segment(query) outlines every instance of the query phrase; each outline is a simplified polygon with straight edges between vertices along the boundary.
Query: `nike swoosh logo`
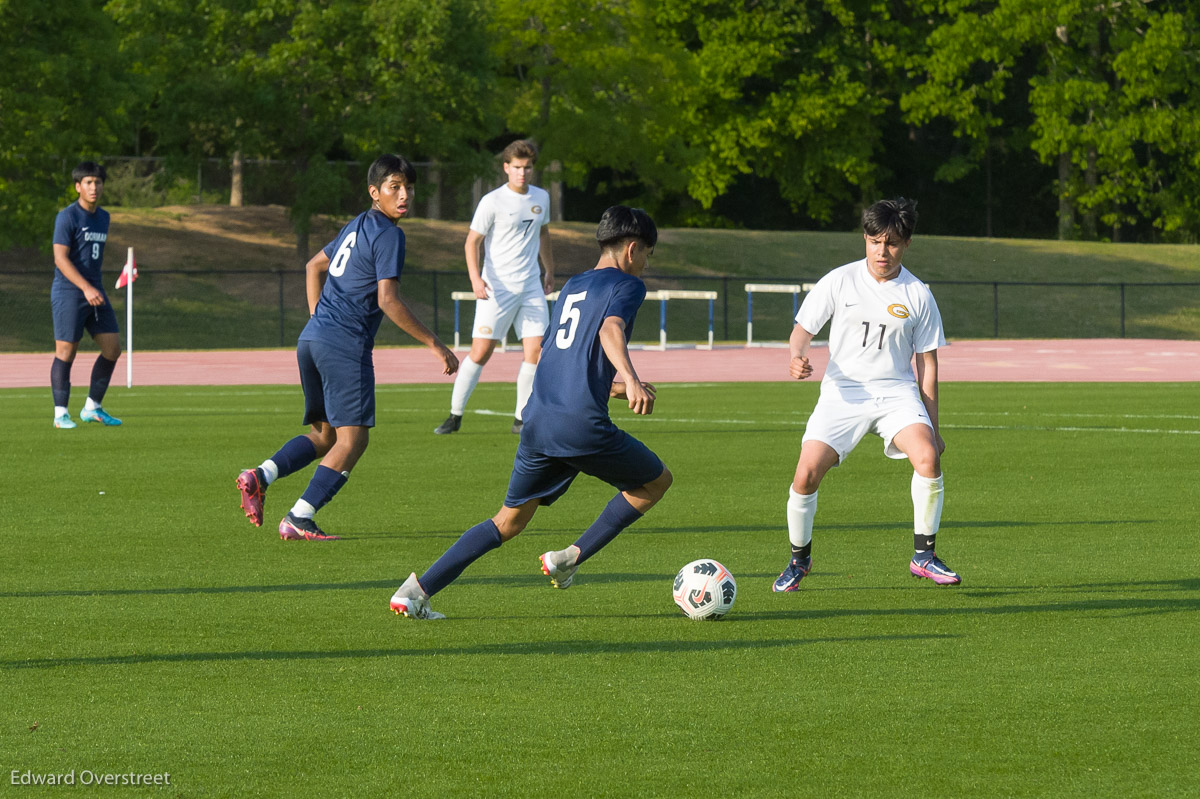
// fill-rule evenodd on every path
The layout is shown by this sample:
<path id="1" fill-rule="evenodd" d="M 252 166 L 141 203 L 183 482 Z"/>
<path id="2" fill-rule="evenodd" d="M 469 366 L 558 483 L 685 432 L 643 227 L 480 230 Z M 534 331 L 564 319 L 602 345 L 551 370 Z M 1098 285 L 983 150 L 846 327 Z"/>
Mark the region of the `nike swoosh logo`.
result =
<path id="1" fill-rule="evenodd" d="M 85 226 L 80 229 L 83 231 L 87 231 L 89 228 Z"/>
<path id="2" fill-rule="evenodd" d="M 853 307 L 857 305 L 857 303 L 845 303 L 845 307 Z"/>

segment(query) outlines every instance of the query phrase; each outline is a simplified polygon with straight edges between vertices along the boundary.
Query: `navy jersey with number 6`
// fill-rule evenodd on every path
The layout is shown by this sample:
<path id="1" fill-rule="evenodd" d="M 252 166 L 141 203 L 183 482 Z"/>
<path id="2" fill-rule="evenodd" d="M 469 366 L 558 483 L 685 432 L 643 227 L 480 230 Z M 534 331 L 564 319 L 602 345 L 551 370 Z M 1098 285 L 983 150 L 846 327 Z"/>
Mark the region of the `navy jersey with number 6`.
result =
<path id="1" fill-rule="evenodd" d="M 366 351 L 372 349 L 383 315 L 378 303 L 378 281 L 391 278 L 400 279 L 405 254 L 405 238 L 403 232 L 382 212 L 373 209 L 361 214 L 347 224 L 323 251 L 330 260 L 327 277 L 314 314 L 299 337 L 301 341 L 320 341 L 348 350 Z"/>
<path id="2" fill-rule="evenodd" d="M 645 285 L 641 279 L 614 268 L 599 268 L 572 277 L 561 290 L 552 314 L 552 327 L 545 337 L 530 399 L 525 409 L 521 445 L 547 455 L 565 457 L 603 451 L 616 432 L 608 411 L 610 391 L 616 370 L 603 351 L 598 335 L 605 318 L 616 316 L 624 320 L 626 343 L 630 338 L 636 314 L 646 295 Z"/>

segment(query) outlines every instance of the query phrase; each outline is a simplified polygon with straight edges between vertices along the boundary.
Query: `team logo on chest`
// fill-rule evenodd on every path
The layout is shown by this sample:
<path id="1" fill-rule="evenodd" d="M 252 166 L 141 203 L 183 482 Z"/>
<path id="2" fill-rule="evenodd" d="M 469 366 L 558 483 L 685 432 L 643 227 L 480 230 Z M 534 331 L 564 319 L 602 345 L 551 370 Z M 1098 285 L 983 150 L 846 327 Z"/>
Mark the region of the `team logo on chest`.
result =
<path id="1" fill-rule="evenodd" d="M 910 317 L 910 311 L 902 304 L 892 304 L 888 306 L 887 310 L 889 314 L 895 317 L 903 319 Z"/>
<path id="2" fill-rule="evenodd" d="M 540 205 L 534 205 L 531 209 L 531 213 L 537 215 L 541 214 L 542 210 Z"/>

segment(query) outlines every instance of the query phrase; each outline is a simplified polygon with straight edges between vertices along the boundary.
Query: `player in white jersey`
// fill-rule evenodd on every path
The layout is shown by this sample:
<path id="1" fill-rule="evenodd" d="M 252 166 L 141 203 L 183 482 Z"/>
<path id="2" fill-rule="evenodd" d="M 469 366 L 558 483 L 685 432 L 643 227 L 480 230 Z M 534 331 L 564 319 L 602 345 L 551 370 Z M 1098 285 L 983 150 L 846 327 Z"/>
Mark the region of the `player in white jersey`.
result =
<path id="1" fill-rule="evenodd" d="M 465 244 L 466 263 L 472 286 L 477 301 L 470 354 L 463 359 L 453 387 L 450 416 L 433 431 L 438 435 L 458 432 L 467 403 L 496 345 L 512 327 L 523 344 L 523 360 L 517 378 L 517 394 L 512 433 L 519 433 L 523 424 L 523 410 L 531 392 L 543 336 L 550 322 L 546 297 L 554 289 L 554 264 L 549 235 L 549 195 L 545 190 L 529 184 L 538 152 L 532 140 L 517 140 L 501 153 L 507 183 L 484 196 L 476 209 Z"/>
<path id="2" fill-rule="evenodd" d="M 936 556 L 934 547 L 943 505 L 943 484 L 940 457 L 946 446 L 938 430 L 938 347 L 945 345 L 940 313 L 929 289 L 900 263 L 917 222 L 916 202 L 903 199 L 878 201 L 862 213 L 867 258 L 836 268 L 820 280 L 802 303 L 790 341 L 790 375 L 803 380 L 813 373 L 807 356 L 814 336 L 830 321 L 830 357 L 817 404 L 808 421 L 787 506 L 787 519 L 792 553 L 788 566 L 773 584 L 773 591 L 795 591 L 811 569 L 811 540 L 819 484 L 830 469 L 840 464 L 868 432 L 881 436 L 888 458 L 909 460 L 914 470 L 910 488 L 914 509 L 914 554 L 909 573 L 942 585 L 958 584 L 961 578 Z"/>

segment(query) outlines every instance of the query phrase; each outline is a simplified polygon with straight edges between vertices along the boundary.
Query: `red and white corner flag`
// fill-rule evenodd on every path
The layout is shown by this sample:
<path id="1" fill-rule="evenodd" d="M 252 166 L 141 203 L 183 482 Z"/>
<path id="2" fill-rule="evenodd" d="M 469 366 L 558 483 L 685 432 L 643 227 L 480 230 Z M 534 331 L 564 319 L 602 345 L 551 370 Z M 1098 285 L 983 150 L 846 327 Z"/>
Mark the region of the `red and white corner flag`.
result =
<path id="1" fill-rule="evenodd" d="M 138 275 L 133 248 L 129 246 L 126 264 L 123 268 L 116 283 L 116 288 L 125 287 L 127 292 L 126 303 L 127 316 L 126 325 L 126 344 L 125 351 L 127 379 L 127 388 L 132 388 L 132 355 L 133 351 L 132 338 L 133 316 L 133 284 L 136 280 Z"/>
<path id="2" fill-rule="evenodd" d="M 135 281 L 139 277 L 132 246 L 128 250 L 127 261 L 122 270 L 116 283 L 116 288 L 121 288 Z"/>

